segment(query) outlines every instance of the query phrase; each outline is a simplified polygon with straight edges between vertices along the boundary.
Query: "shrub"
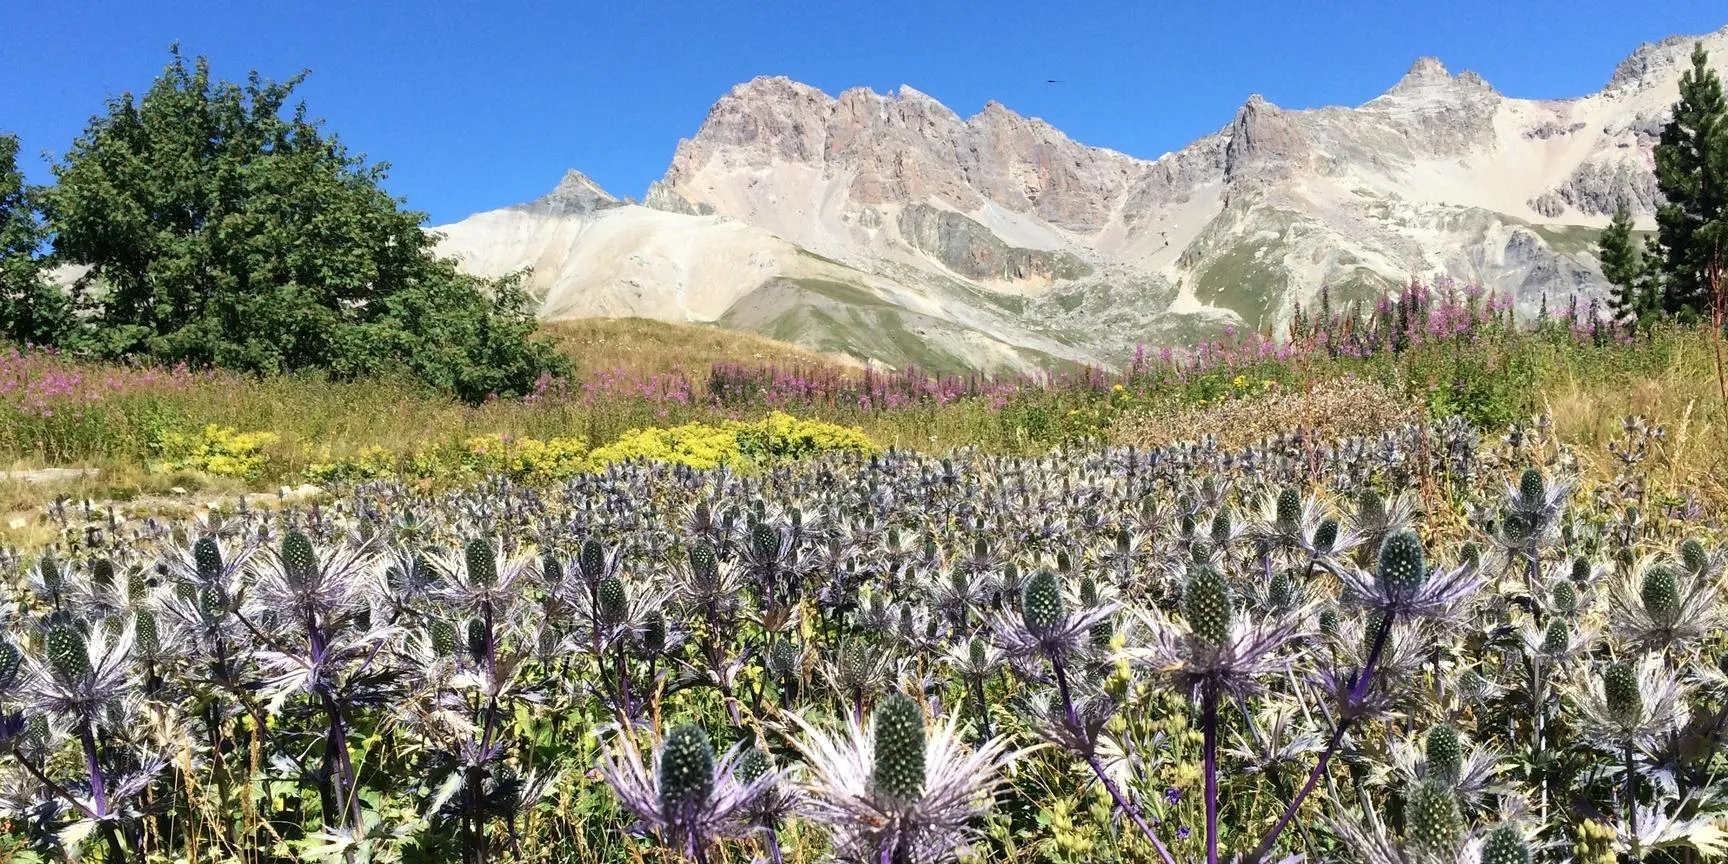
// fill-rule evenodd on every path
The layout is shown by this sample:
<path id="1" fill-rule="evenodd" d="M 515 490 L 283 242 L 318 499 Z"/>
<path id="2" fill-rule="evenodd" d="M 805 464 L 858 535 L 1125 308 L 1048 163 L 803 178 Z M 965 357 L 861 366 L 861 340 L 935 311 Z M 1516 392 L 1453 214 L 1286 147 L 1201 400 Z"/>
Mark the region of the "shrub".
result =
<path id="1" fill-rule="evenodd" d="M 1169 413 L 1134 412 L 1121 415 L 1109 429 L 1109 440 L 1120 445 L 1155 447 L 1214 436 L 1225 449 L 1238 449 L 1275 435 L 1302 431 L 1313 439 L 1324 441 L 1350 437 L 1374 435 L 1402 426 L 1422 416 L 1418 406 L 1388 386 L 1355 378 L 1344 378 L 1320 383 L 1307 391 L 1267 387 L 1249 395 L 1185 408 Z"/>
<path id="2" fill-rule="evenodd" d="M 235 429 L 211 424 L 194 433 L 170 430 L 161 433 L 152 443 L 152 450 L 156 457 L 149 463 L 149 469 L 156 473 L 172 473 L 180 471 L 196 471 L 215 476 L 242 479 L 256 479 L 269 461 L 265 449 L 279 442 L 279 436 L 271 432 L 240 432 Z"/>

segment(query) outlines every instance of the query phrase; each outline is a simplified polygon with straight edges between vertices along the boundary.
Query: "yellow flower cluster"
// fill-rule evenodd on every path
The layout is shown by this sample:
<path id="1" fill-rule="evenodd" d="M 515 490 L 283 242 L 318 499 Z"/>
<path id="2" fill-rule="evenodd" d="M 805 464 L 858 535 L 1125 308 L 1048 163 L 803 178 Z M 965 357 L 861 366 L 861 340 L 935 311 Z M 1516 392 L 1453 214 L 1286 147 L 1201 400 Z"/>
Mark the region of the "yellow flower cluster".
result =
<path id="1" fill-rule="evenodd" d="M 241 432 L 233 428 L 211 424 L 194 433 L 169 431 L 163 433 L 151 444 L 156 457 L 148 463 L 149 471 L 160 473 L 170 473 L 180 471 L 197 471 L 216 476 L 246 479 L 256 477 L 269 459 L 264 450 L 280 440 L 275 433 L 259 431 Z"/>
<path id="2" fill-rule="evenodd" d="M 613 442 L 591 449 L 582 437 L 537 438 L 494 434 L 471 437 L 454 446 L 425 446 L 403 455 L 373 447 L 350 459 L 322 461 L 307 468 L 306 478 L 315 483 L 352 482 L 391 476 L 430 478 L 452 475 L 503 475 L 530 484 L 556 482 L 618 462 L 644 460 L 674 463 L 700 469 L 757 464 L 773 460 L 802 458 L 826 452 L 872 453 L 879 449 L 860 429 L 775 412 L 757 422 L 727 421 L 718 426 L 694 422 L 672 428 L 630 429 Z"/>

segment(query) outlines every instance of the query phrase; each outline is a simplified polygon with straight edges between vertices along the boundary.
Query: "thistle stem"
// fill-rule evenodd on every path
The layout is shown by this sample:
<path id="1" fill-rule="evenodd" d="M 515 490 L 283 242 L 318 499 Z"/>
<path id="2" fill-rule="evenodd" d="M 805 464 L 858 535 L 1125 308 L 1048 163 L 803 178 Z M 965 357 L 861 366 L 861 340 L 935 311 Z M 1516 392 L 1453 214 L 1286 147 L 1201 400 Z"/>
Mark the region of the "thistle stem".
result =
<path id="1" fill-rule="evenodd" d="M 1636 829 L 1636 799 L 1637 781 L 1634 765 L 1632 741 L 1628 738 L 1624 748 L 1625 796 L 1625 829 L 1630 840 L 1632 858 L 1634 862 L 1641 862 L 1643 858 Z"/>
<path id="2" fill-rule="evenodd" d="M 1176 860 L 1172 854 L 1156 835 L 1137 809 L 1125 796 L 1115 783 L 1107 775 L 1103 766 L 1096 755 L 1088 754 L 1086 761 L 1115 803 L 1140 829 L 1153 845 L 1161 860 L 1167 864 L 1176 864 Z"/>
<path id="3" fill-rule="evenodd" d="M 1270 852 L 1277 839 L 1288 826 L 1306 797 L 1312 792 L 1341 744 L 1343 738 L 1355 718 L 1355 709 L 1367 692 L 1376 665 L 1384 649 L 1394 616 L 1389 613 L 1383 616 L 1374 644 L 1364 668 L 1349 689 L 1346 699 L 1346 712 L 1340 718 L 1328 743 L 1304 784 L 1287 806 L 1269 834 L 1245 861 L 1259 862 Z"/>
<path id="4" fill-rule="evenodd" d="M 1202 710 L 1202 724 L 1204 744 L 1204 782 L 1206 833 L 1206 851 L 1208 864 L 1218 864 L 1219 858 L 1218 817 L 1219 809 L 1217 785 L 1217 693 L 1214 685 L 1209 682 L 1204 687 Z"/>

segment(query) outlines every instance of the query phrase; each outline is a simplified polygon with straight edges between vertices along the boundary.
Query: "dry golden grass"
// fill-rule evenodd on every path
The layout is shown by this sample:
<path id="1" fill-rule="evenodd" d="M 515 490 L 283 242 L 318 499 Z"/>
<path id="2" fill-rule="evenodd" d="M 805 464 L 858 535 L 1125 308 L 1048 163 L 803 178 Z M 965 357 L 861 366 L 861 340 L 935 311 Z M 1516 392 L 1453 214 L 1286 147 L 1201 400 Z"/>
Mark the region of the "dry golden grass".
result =
<path id="1" fill-rule="evenodd" d="M 1663 368 L 1648 373 L 1603 377 L 1562 374 L 1547 384 L 1543 403 L 1553 422 L 1557 439 L 1573 447 L 1586 477 L 1602 480 L 1611 479 L 1618 467 L 1607 446 L 1622 435 L 1624 418 L 1635 415 L 1666 428 L 1667 434 L 1645 466 L 1657 488 L 1689 490 L 1709 503 L 1728 504 L 1728 489 L 1724 473 L 1728 467 L 1728 430 L 1709 342 L 1701 338 L 1675 341 L 1673 353 Z"/>
<path id="2" fill-rule="evenodd" d="M 1280 390 L 1177 411 L 1131 415 L 1118 420 L 1111 428 L 1111 443 L 1149 448 L 1213 437 L 1227 450 L 1240 449 L 1275 435 L 1300 432 L 1318 441 L 1381 434 L 1421 417 L 1420 408 L 1400 393 L 1383 385 L 1349 377 L 1318 383 L 1306 390 Z"/>
<path id="3" fill-rule="evenodd" d="M 677 324 L 640 318 L 596 319 L 544 322 L 540 328 L 582 372 L 622 368 L 637 373 L 660 373 L 681 370 L 696 379 L 701 379 L 712 364 L 724 362 L 752 365 L 803 368 L 855 368 L 861 365 L 851 358 L 826 354 L 754 334 L 698 324 Z"/>

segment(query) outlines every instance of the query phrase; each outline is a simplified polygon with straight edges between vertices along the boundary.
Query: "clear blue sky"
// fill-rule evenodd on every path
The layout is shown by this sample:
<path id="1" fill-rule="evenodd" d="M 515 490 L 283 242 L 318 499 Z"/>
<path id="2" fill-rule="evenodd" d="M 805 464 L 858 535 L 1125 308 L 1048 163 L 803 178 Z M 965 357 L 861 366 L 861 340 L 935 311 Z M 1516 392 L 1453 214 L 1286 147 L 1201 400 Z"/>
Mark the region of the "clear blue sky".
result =
<path id="1" fill-rule="evenodd" d="M 439 223 L 543 194 L 569 166 L 584 171 L 616 195 L 638 196 L 663 172 L 679 139 L 693 134 L 712 102 L 734 84 L 765 73 L 787 75 L 834 93 L 859 84 L 882 91 L 909 83 L 969 117 L 993 98 L 1024 114 L 1043 117 L 1080 141 L 1152 158 L 1223 125 L 1251 92 L 1288 107 L 1362 103 L 1391 85 L 1419 55 L 1439 56 L 1451 70 L 1474 69 L 1505 94 L 1563 98 L 1599 88 L 1618 61 L 1644 40 L 1715 30 L 1728 22 L 1723 0 L 1450 0 L 1438 3 L 1210 2 L 831 2 L 492 2 L 325 0 L 136 3 L 57 0 L 9 3 L 0 18 L 0 129 L 20 135 L 32 178 L 48 179 L 41 154 L 60 154 L 109 95 L 143 90 L 166 63 L 170 43 L 211 58 L 217 76 L 239 81 L 253 68 L 274 79 L 311 70 L 301 92 L 312 110 L 356 150 L 393 165 L 388 188 Z"/>

